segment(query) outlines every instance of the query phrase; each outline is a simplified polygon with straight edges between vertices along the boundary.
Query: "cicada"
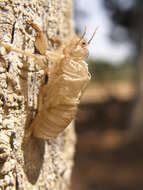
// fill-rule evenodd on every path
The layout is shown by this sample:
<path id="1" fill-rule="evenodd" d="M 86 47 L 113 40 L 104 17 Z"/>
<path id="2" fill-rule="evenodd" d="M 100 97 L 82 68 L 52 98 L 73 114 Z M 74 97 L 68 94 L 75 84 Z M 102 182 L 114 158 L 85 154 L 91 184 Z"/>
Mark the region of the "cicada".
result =
<path id="1" fill-rule="evenodd" d="M 47 139 L 51 137 L 56 137 L 60 133 L 71 123 L 75 116 L 77 109 L 78 105 L 83 94 L 91 77 L 88 70 L 88 66 L 85 60 L 88 56 L 88 47 L 95 34 L 96 30 L 88 42 L 84 38 L 86 31 L 80 37 L 75 34 L 67 40 L 63 42 L 59 39 L 54 39 L 59 46 L 57 50 L 49 51 L 47 50 L 48 46 L 48 41 L 46 36 L 37 24 L 32 22 L 27 23 L 35 30 L 37 34 L 35 40 L 35 46 L 39 53 L 40 54 L 33 54 L 29 52 L 22 50 L 12 46 L 12 45 L 0 42 L 0 46 L 4 47 L 10 51 L 14 51 L 21 54 L 34 57 L 36 63 L 40 65 L 45 72 L 45 75 L 48 75 L 48 83 L 44 84 L 41 88 L 38 101 L 38 109 L 37 114 L 30 125 L 27 130 L 27 136 L 33 135 L 38 138 Z M 54 64 L 51 68 L 48 65 L 49 61 Z"/>

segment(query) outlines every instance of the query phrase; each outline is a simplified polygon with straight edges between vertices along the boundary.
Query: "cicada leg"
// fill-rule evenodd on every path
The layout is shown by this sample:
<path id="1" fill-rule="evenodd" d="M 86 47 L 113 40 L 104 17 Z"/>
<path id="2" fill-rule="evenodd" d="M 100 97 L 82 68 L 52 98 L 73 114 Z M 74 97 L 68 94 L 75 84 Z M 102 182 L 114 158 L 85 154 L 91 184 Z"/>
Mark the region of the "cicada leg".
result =
<path id="1" fill-rule="evenodd" d="M 46 34 L 43 32 L 37 24 L 31 21 L 27 21 L 28 24 L 36 31 L 37 35 L 35 41 L 35 45 L 36 49 L 40 52 L 41 55 L 45 55 L 46 52 L 48 47 L 48 42 Z"/>
<path id="2" fill-rule="evenodd" d="M 7 43 L 1 42 L 0 41 L 0 46 L 5 48 L 8 52 L 11 52 L 12 51 L 23 55 L 32 57 L 37 60 L 39 61 L 37 62 L 41 67 L 41 68 L 45 70 L 46 68 L 47 70 L 47 65 L 44 64 L 44 61 L 46 57 L 42 55 L 38 54 L 34 54 L 28 51 L 25 51 L 13 46 L 13 45 Z"/>
<path id="3" fill-rule="evenodd" d="M 54 37 L 51 38 L 51 42 L 52 41 L 58 45 L 58 49 L 53 51 L 49 51 L 47 50 L 48 46 L 48 42 L 47 37 L 45 34 L 40 28 L 37 24 L 31 21 L 27 21 L 28 24 L 35 30 L 37 34 L 35 42 L 35 46 L 37 50 L 42 54 L 40 55 L 45 55 L 49 61 L 54 62 L 60 61 L 64 56 L 63 56 L 61 51 L 60 51 L 62 48 L 62 43 L 58 36 Z"/>

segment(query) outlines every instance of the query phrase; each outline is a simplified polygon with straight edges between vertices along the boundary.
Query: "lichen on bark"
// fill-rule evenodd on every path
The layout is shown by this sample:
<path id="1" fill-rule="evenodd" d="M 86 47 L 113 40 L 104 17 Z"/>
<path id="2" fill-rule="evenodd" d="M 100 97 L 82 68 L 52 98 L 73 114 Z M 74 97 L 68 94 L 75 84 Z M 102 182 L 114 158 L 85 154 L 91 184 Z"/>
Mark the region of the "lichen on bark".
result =
<path id="1" fill-rule="evenodd" d="M 17 190 L 26 189 L 26 190 L 39 189 L 66 190 L 70 188 L 70 178 L 72 169 L 75 138 L 74 130 L 73 126 L 70 126 L 55 139 L 50 139 L 46 141 L 32 137 L 28 142 L 24 142 L 24 135 L 25 129 L 36 115 L 39 94 L 44 74 L 43 70 L 38 65 L 33 58 L 23 56 L 13 52 L 6 52 L 5 48 L 0 47 L 0 189 L 19 189 Z M 35 52 L 34 46 L 35 32 L 31 28 L 26 26 L 26 20 L 31 19 L 35 21 L 43 30 L 47 35 L 49 39 L 57 34 L 62 39 L 67 38 L 73 33 L 72 8 L 72 0 L 4 0 L 0 0 L 0 40 L 8 43 L 12 43 L 16 47 L 30 51 L 33 53 Z M 52 44 L 49 40 L 49 48 L 52 49 Z"/>

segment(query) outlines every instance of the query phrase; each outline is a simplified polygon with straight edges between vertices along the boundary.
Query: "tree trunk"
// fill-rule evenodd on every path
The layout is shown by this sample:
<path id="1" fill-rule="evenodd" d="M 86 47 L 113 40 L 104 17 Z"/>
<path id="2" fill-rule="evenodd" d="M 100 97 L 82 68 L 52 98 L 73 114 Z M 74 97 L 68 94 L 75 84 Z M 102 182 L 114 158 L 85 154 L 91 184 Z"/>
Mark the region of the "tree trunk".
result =
<path id="1" fill-rule="evenodd" d="M 43 70 L 37 64 L 33 58 L 23 56 L 13 52 L 7 52 L 1 46 L 0 51 L 0 131 L 0 189 L 8 190 L 15 189 L 19 190 L 23 189 L 28 190 L 37 189 L 44 190 L 48 189 L 55 190 L 68 190 L 70 187 L 70 180 L 73 162 L 73 158 L 75 139 L 73 124 L 69 127 L 55 139 L 50 139 L 46 141 L 32 137 L 27 144 L 24 140 L 24 135 L 25 129 L 36 115 L 38 99 L 40 89 L 44 74 Z M 34 52 L 35 31 L 26 25 L 26 20 L 32 20 L 40 26 L 47 35 L 49 40 L 52 36 L 58 35 L 62 39 L 69 36 L 73 32 L 72 11 L 72 0 L 0 0 L 0 40 L 10 43 L 19 48 Z M 52 49 L 52 43 L 49 42 L 49 48 Z"/>
<path id="2" fill-rule="evenodd" d="M 137 96 L 135 104 L 132 111 L 131 115 L 130 124 L 129 122 L 130 129 L 128 135 L 129 133 L 129 137 L 134 140 L 139 138 L 137 137 L 141 137 L 142 139 L 143 133 L 143 115 L 142 117 L 143 111 L 143 50 L 142 43 L 138 52 L 140 52 L 138 56 L 137 55 L 138 77 Z M 141 39 L 140 40 L 141 42 Z"/>

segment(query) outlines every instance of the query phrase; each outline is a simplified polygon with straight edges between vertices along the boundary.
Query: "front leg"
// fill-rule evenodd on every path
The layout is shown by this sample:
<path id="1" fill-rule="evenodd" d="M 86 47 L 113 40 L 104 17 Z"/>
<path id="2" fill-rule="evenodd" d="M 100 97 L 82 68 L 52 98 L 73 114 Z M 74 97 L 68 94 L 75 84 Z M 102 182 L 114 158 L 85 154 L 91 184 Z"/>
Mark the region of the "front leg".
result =
<path id="1" fill-rule="evenodd" d="M 47 50 L 48 46 L 48 42 L 47 37 L 45 34 L 40 28 L 37 24 L 31 21 L 27 21 L 28 24 L 35 30 L 37 34 L 35 42 L 35 46 L 38 51 L 39 51 L 41 55 L 45 55 L 48 60 L 52 62 L 57 62 L 61 60 L 63 57 L 64 59 L 63 51 L 62 45 L 63 47 L 63 45 L 61 41 L 58 37 L 53 37 L 51 40 L 58 45 L 58 49 L 53 51 L 49 51 Z"/>
<path id="2" fill-rule="evenodd" d="M 48 47 L 48 40 L 46 35 L 45 34 L 40 28 L 37 24 L 31 21 L 27 21 L 28 24 L 35 30 L 37 34 L 35 42 L 35 45 L 36 49 L 41 53 L 39 54 L 45 55 L 47 51 Z M 55 51 L 60 51 L 62 48 L 63 44 L 59 37 L 57 36 L 50 38 L 50 40 L 55 44 L 57 44 L 57 50 Z"/>
<path id="3" fill-rule="evenodd" d="M 30 57 L 28 56 L 35 58 L 33 59 L 37 60 L 37 62 L 41 67 L 42 69 L 47 70 L 47 65 L 45 65 L 45 59 L 46 57 L 42 55 L 38 54 L 34 54 L 28 51 L 25 51 L 13 46 L 13 45 L 7 43 L 1 42 L 0 41 L 0 46 L 3 47 L 9 52 L 14 51 L 12 52 L 20 53 L 21 54 Z"/>
<path id="4" fill-rule="evenodd" d="M 58 40 L 59 46 L 59 50 L 49 51 L 47 51 L 48 45 L 47 38 L 46 36 L 38 26 L 37 24 L 31 22 L 27 22 L 36 30 L 37 34 L 37 36 L 35 42 L 35 46 L 41 54 L 34 54 L 28 51 L 22 50 L 13 46 L 13 45 L 0 41 L 0 46 L 6 48 L 6 49 L 9 53 L 11 51 L 22 54 L 23 55 L 32 57 L 36 60 L 38 60 L 38 62 L 37 63 L 45 70 L 47 66 L 44 62 L 45 62 L 45 58 L 46 59 L 49 61 L 56 63 L 60 61 L 60 60 L 64 58 L 64 56 L 61 49 L 62 49 L 61 44 L 59 38 Z M 57 39 L 56 40 L 57 42 Z"/>
<path id="5" fill-rule="evenodd" d="M 37 35 L 35 41 L 35 45 L 36 49 L 40 52 L 41 55 L 45 55 L 48 47 L 48 43 L 47 36 L 45 34 L 40 28 L 37 24 L 31 21 L 27 21 L 28 24 L 36 31 Z"/>

